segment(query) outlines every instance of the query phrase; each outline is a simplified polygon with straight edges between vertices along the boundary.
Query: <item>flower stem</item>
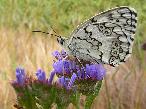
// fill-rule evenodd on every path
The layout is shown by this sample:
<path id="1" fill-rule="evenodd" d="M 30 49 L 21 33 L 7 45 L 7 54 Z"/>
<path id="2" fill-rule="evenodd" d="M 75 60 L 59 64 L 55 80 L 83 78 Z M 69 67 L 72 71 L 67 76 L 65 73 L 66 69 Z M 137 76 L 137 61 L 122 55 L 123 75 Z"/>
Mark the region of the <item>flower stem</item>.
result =
<path id="1" fill-rule="evenodd" d="M 101 88 L 102 84 L 102 79 L 100 82 L 99 80 L 95 87 L 94 93 L 90 95 L 88 95 L 86 100 L 85 109 L 90 109 L 94 99 L 95 99 L 96 96 L 98 96 L 100 88 Z"/>

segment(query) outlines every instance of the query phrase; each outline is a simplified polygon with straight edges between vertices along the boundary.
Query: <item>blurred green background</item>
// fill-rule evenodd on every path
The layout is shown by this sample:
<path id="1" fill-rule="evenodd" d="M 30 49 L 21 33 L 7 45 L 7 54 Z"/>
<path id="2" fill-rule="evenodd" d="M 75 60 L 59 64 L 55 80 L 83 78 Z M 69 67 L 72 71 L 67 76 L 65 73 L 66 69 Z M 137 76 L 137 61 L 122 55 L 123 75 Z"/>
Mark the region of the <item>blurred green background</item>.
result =
<path id="1" fill-rule="evenodd" d="M 146 98 L 143 98 L 143 95 L 146 94 L 145 86 L 144 82 L 146 82 L 146 73 L 144 69 L 146 68 L 146 60 L 145 56 L 146 54 L 141 48 L 142 44 L 146 42 L 146 33 L 145 35 L 146 27 L 146 0 L 41 0 L 0 0 L 0 91 L 2 92 L 0 95 L 0 100 L 2 109 L 6 109 L 11 108 L 14 101 L 16 101 L 14 92 L 12 88 L 8 85 L 10 80 L 15 78 L 14 74 L 16 66 L 21 65 L 28 69 L 27 72 L 32 74 L 39 67 L 44 68 L 46 72 L 50 71 L 51 67 L 50 67 L 52 59 L 51 54 L 52 50 L 61 49 L 61 48 L 56 42 L 53 38 L 43 37 L 42 34 L 33 34 L 32 31 L 33 30 L 51 31 L 51 25 L 58 34 L 68 37 L 71 33 L 80 23 L 96 14 L 114 7 L 123 6 L 128 6 L 132 7 L 136 9 L 138 14 L 138 23 L 133 50 L 132 58 L 125 65 L 121 65 L 118 69 L 118 73 L 108 74 L 108 78 L 105 78 L 105 83 L 101 92 L 101 96 L 97 103 L 95 103 L 94 109 L 146 109 Z M 114 71 L 109 70 L 110 73 Z"/>

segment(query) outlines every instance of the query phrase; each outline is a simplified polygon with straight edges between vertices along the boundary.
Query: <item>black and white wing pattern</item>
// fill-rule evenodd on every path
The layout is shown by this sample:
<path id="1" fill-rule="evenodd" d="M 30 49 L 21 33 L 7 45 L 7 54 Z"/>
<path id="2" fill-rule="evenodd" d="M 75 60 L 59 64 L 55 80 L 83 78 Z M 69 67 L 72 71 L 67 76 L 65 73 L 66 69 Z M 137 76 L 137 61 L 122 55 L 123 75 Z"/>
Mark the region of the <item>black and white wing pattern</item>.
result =
<path id="1" fill-rule="evenodd" d="M 101 63 L 104 63 L 108 64 L 112 66 L 118 66 L 120 63 L 125 62 L 132 52 L 132 47 L 134 39 L 134 35 L 136 30 L 137 18 L 137 14 L 135 10 L 135 9 L 128 7 L 119 7 L 101 13 L 97 15 L 96 15 L 77 27 L 77 29 L 72 32 L 71 36 L 67 45 L 68 51 L 74 56 L 80 59 Z"/>

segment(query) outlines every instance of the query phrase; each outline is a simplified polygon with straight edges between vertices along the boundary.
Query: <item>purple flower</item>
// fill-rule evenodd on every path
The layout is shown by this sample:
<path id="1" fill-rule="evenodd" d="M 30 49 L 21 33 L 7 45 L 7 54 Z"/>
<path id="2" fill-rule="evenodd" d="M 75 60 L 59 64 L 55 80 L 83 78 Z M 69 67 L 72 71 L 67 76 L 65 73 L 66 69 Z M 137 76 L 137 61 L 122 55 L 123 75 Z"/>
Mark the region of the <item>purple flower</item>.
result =
<path id="1" fill-rule="evenodd" d="M 63 77 L 65 76 L 60 76 L 62 77 L 58 78 L 58 81 L 57 81 L 59 85 L 59 86 L 64 87 L 67 89 L 71 89 L 77 77 L 77 76 L 74 72 L 70 79 L 68 78 Z"/>
<path id="2" fill-rule="evenodd" d="M 74 61 L 70 61 L 70 69 L 72 70 L 76 70 L 76 62 Z"/>
<path id="3" fill-rule="evenodd" d="M 23 68 L 18 67 L 17 69 L 16 67 L 16 83 L 21 84 L 19 85 L 23 85 L 25 83 L 26 75 L 25 77 L 25 72 Z"/>
<path id="4" fill-rule="evenodd" d="M 68 82 L 69 79 L 64 77 L 63 75 L 62 77 L 58 78 L 58 83 L 61 87 L 65 87 L 66 89 Z"/>
<path id="5" fill-rule="evenodd" d="M 50 77 L 48 81 L 48 84 L 52 84 L 52 82 L 56 72 L 54 71 L 52 71 L 50 75 Z"/>
<path id="6" fill-rule="evenodd" d="M 53 65 L 54 70 L 57 74 L 61 74 L 62 75 L 67 74 L 67 75 L 71 73 L 73 70 L 71 68 L 71 61 L 69 60 L 59 60 L 53 63 Z"/>
<path id="7" fill-rule="evenodd" d="M 91 64 L 93 65 L 86 64 L 86 72 L 88 76 L 89 77 L 93 79 L 102 80 L 105 75 L 106 71 L 102 65 L 100 64 Z"/>
<path id="8" fill-rule="evenodd" d="M 54 51 L 52 54 L 56 59 L 61 60 L 62 60 L 63 57 L 62 56 L 58 51 Z"/>
<path id="9" fill-rule="evenodd" d="M 63 63 L 63 65 L 65 73 L 70 74 L 72 72 L 70 68 L 71 64 L 72 63 L 68 60 L 64 60 Z"/>
<path id="10" fill-rule="evenodd" d="M 46 81 L 46 75 L 44 71 L 40 69 L 38 69 L 36 73 L 36 75 L 39 81 Z"/>
<path id="11" fill-rule="evenodd" d="M 67 89 L 71 89 L 77 77 L 77 76 L 74 72 L 68 84 Z"/>
<path id="12" fill-rule="evenodd" d="M 97 80 L 102 80 L 106 73 L 106 71 L 104 67 L 100 64 L 98 64 L 97 67 L 97 75 L 96 76 Z"/>
<path id="13" fill-rule="evenodd" d="M 46 76 L 46 75 L 44 71 L 40 69 L 37 70 L 36 74 L 38 81 L 42 81 L 39 83 L 48 83 L 50 87 L 55 86 L 56 86 L 56 84 L 54 86 L 53 81 L 55 74 L 59 77 L 57 81 L 55 82 L 59 86 L 68 90 L 74 90 L 76 87 L 78 91 L 84 91 L 85 88 L 90 89 L 93 85 L 94 88 L 95 83 L 98 81 L 102 80 L 105 75 L 106 71 L 102 65 L 100 64 L 93 64 L 89 62 L 82 60 L 80 61 L 83 63 L 78 62 L 75 56 L 75 58 L 70 57 L 63 49 L 61 52 L 55 51 L 52 53 L 57 59 L 53 64 L 53 70 L 50 74 L 50 76 L 47 81 Z M 23 69 L 19 67 L 16 70 L 16 81 L 15 81 L 11 84 L 14 86 L 24 85 L 24 82 L 27 86 L 27 82 L 29 84 L 31 84 L 35 81 L 34 80 L 32 77 L 28 77 L 25 73 L 24 69 Z M 91 87 L 89 87 L 90 85 Z M 86 64 L 87 63 L 89 64 Z"/>
<path id="14" fill-rule="evenodd" d="M 89 66 L 89 70 L 88 74 L 89 74 L 91 78 L 96 79 L 97 69 L 97 68 L 96 64 L 91 65 Z"/>
<path id="15" fill-rule="evenodd" d="M 85 79 L 86 75 L 85 72 L 85 68 L 83 66 L 81 69 L 81 78 L 84 79 Z"/>
<path id="16" fill-rule="evenodd" d="M 79 70 L 77 70 L 77 75 L 78 79 L 81 79 L 81 71 Z"/>
<path id="17" fill-rule="evenodd" d="M 63 49 L 61 52 L 62 57 L 64 58 L 68 55 L 67 54 Z"/>
<path id="18" fill-rule="evenodd" d="M 63 60 L 59 60 L 53 63 L 53 65 L 54 71 L 59 74 L 63 73 Z"/>

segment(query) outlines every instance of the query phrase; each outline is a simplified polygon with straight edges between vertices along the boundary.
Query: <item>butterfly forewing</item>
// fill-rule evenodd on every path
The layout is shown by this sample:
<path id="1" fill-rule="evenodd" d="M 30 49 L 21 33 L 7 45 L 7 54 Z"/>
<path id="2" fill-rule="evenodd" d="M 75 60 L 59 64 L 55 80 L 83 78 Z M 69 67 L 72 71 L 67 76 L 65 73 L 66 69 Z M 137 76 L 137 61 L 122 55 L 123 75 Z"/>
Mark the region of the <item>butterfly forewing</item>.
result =
<path id="1" fill-rule="evenodd" d="M 73 55 L 80 59 L 101 63 L 106 63 L 115 66 L 119 65 L 121 62 L 125 62 L 125 61 L 129 56 L 132 52 L 132 47 L 134 39 L 134 35 L 136 30 L 137 17 L 137 13 L 136 12 L 133 8 L 125 7 L 117 7 L 119 8 L 112 9 L 99 14 L 86 21 L 77 27 L 78 28 L 72 32 L 71 37 L 67 46 L 72 55 Z"/>

